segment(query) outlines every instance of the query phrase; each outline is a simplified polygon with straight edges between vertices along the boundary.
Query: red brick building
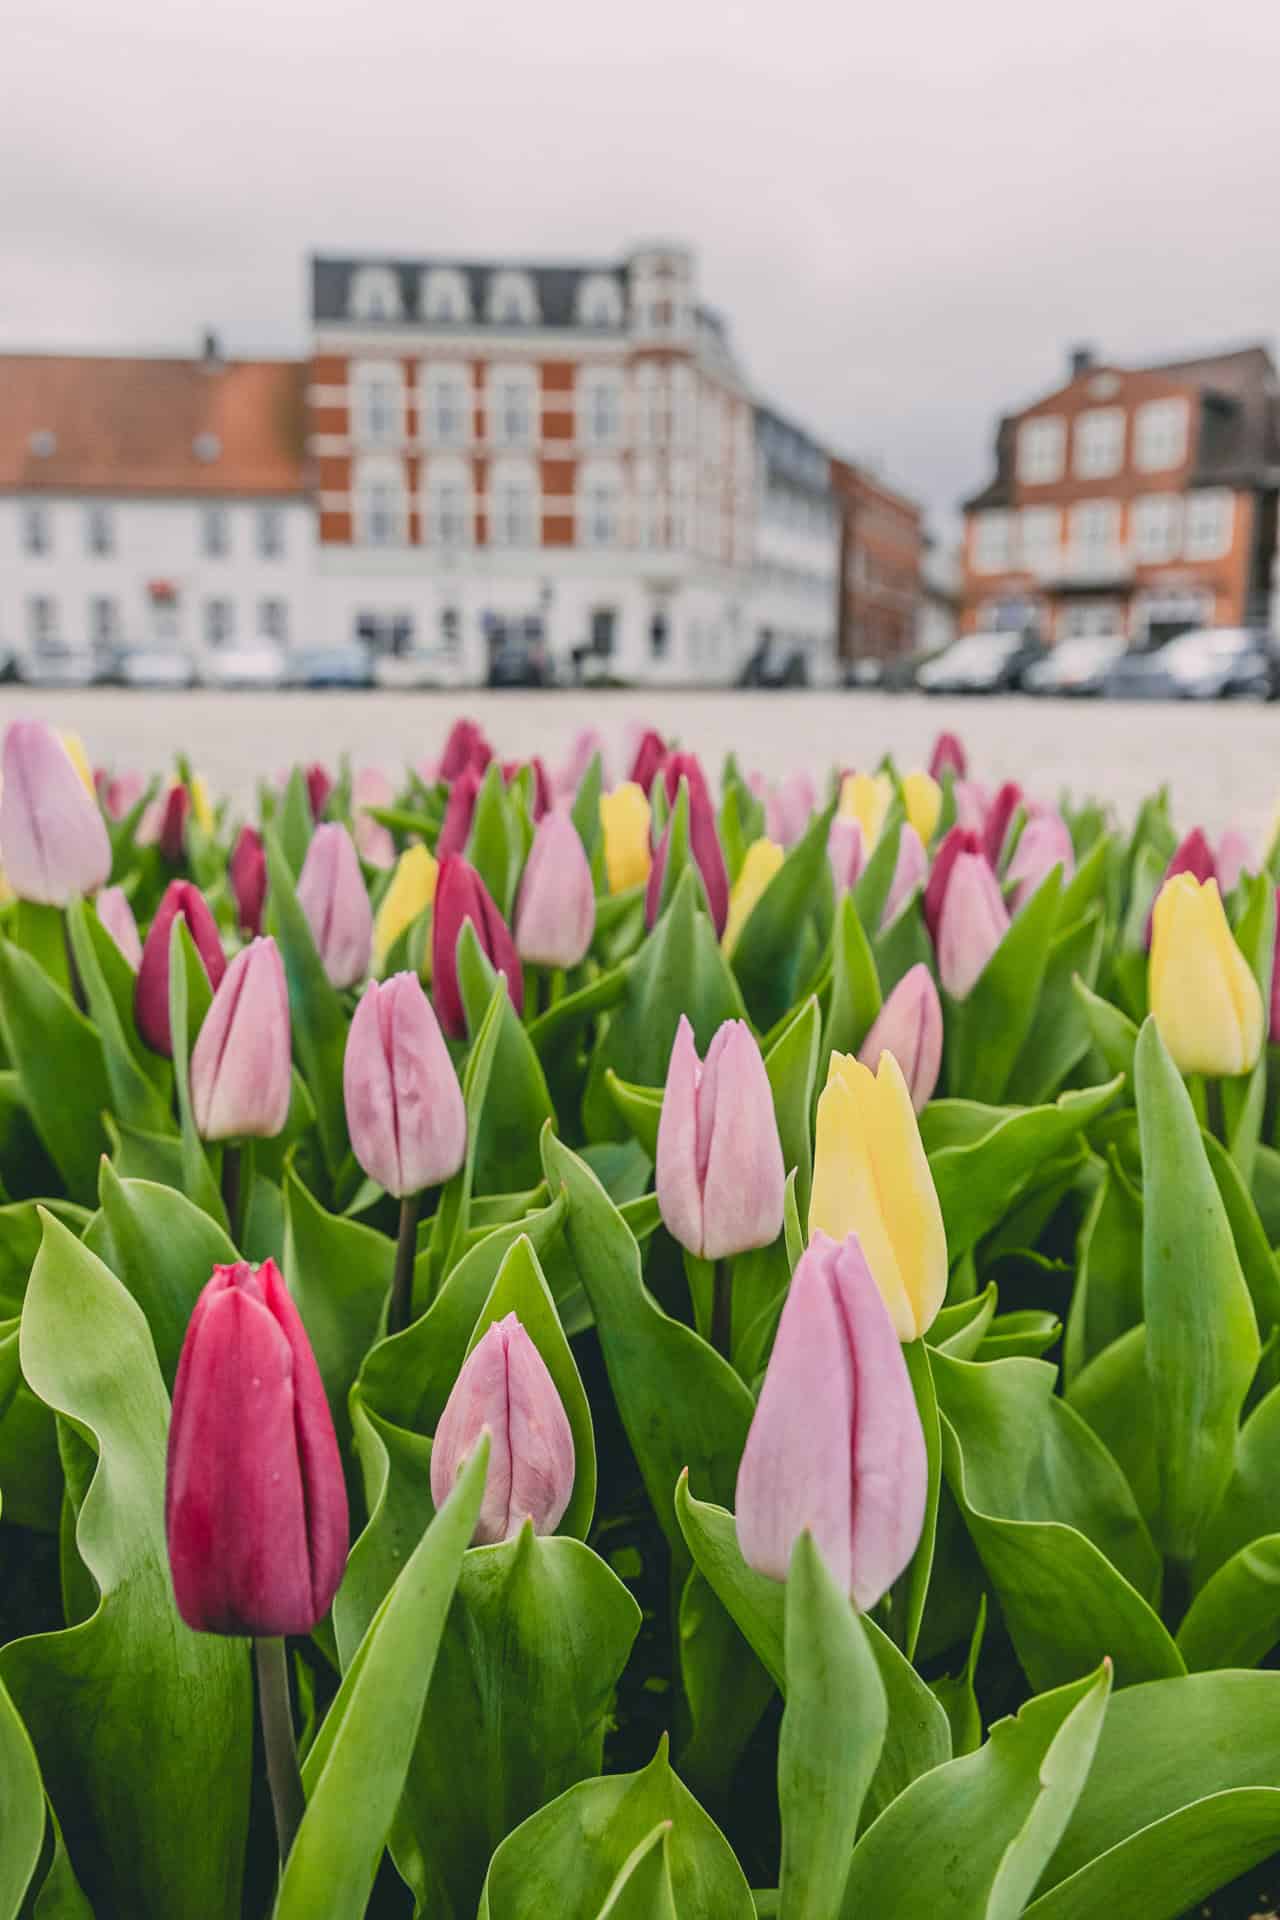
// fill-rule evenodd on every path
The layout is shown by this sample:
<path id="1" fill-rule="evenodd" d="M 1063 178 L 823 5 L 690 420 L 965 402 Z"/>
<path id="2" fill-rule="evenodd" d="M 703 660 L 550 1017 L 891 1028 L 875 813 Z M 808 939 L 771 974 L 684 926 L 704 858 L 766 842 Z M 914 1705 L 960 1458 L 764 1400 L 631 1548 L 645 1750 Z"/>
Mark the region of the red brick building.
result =
<path id="1" fill-rule="evenodd" d="M 1280 473 L 1280 383 L 1267 350 L 1255 347 L 1134 369 L 1099 363 L 1087 349 L 1073 352 L 1067 383 L 999 423 L 996 439 L 996 476 L 965 504 L 962 629 L 1016 626 L 1035 628 L 1049 642 L 1074 634 L 1115 633 L 1143 645 L 1195 625 L 1238 626 L 1267 619 Z"/>
<path id="2" fill-rule="evenodd" d="M 888 660 L 911 652 L 916 645 L 922 594 L 922 567 L 925 545 L 922 511 L 918 505 L 860 467 L 838 459 L 832 459 L 832 478 L 841 513 L 841 548 L 838 596 L 837 655 L 843 663 L 869 658 Z"/>

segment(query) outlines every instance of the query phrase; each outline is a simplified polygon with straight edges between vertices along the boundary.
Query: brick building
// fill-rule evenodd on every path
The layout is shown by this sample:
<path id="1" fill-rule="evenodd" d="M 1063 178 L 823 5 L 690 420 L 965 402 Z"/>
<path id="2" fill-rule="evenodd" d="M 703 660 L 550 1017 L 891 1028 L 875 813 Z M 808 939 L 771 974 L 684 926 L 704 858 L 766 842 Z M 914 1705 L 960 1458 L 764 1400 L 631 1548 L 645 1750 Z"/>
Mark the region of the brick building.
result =
<path id="1" fill-rule="evenodd" d="M 1048 642 L 1074 634 L 1122 634 L 1135 644 L 1152 644 L 1200 623 L 1233 626 L 1268 621 L 1280 475 L 1280 385 L 1268 351 L 1256 346 L 1135 369 L 1100 363 L 1085 349 L 1073 353 L 1066 383 L 998 424 L 995 479 L 966 503 L 961 626 L 967 631 L 1013 625 L 1037 629 Z"/>
<path id="2" fill-rule="evenodd" d="M 842 663 L 867 658 L 889 660 L 915 649 L 922 610 L 922 573 L 925 542 L 922 512 L 917 504 L 859 466 L 837 459 L 832 461 L 832 475 L 841 514 L 837 652 Z"/>

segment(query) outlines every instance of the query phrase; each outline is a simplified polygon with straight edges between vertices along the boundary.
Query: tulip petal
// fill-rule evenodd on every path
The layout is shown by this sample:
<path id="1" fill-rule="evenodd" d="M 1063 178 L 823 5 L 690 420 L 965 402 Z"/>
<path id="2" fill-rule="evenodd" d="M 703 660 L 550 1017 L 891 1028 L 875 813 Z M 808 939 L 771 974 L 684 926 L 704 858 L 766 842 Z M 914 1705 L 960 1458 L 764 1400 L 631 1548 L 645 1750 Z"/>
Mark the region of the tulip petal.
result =
<path id="1" fill-rule="evenodd" d="M 686 1016 L 680 1016 L 668 1069 L 656 1146 L 655 1185 L 664 1224 L 679 1244 L 701 1255 L 703 1244 L 702 1198 L 697 1168 L 699 1065 L 692 1028 Z"/>
<path id="2" fill-rule="evenodd" d="M 772 1243 L 782 1231 L 786 1175 L 768 1074 L 756 1040 L 742 1021 L 731 1021 L 721 1026 L 709 1049 L 698 1097 L 697 1171 L 702 1185 L 702 1257 L 713 1260 Z"/>
<path id="3" fill-rule="evenodd" d="M 575 1455 L 570 1423 L 545 1361 L 514 1312 L 499 1324 L 505 1337 L 511 1479 L 505 1538 L 512 1538 L 529 1519 L 539 1535 L 553 1533 L 565 1513 L 574 1487 Z"/>

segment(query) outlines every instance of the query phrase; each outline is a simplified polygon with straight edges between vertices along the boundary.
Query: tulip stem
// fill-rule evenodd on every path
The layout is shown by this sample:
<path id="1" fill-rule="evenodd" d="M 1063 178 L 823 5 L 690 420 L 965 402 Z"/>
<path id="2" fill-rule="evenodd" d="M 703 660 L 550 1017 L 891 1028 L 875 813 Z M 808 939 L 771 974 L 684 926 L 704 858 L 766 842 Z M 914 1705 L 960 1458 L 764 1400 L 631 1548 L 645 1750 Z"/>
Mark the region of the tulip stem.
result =
<path id="1" fill-rule="evenodd" d="M 721 1259 L 714 1263 L 713 1295 L 711 1333 L 711 1345 L 728 1360 L 731 1356 L 731 1270 L 728 1260 Z"/>
<path id="2" fill-rule="evenodd" d="M 292 1714 L 286 1646 L 283 1637 L 269 1636 L 254 1638 L 259 1710 L 269 1782 L 277 1830 L 280 1865 L 283 1870 L 305 1809 L 305 1797 L 299 1768 Z"/>
<path id="3" fill-rule="evenodd" d="M 241 1204 L 242 1199 L 241 1182 L 241 1149 L 238 1143 L 231 1142 L 224 1146 L 221 1183 L 224 1206 L 227 1214 L 230 1236 L 234 1245 L 239 1249 L 242 1229 Z"/>
<path id="4" fill-rule="evenodd" d="M 405 1330 L 411 1320 L 414 1270 L 416 1251 L 416 1228 L 421 1195 L 415 1194 L 402 1196 L 396 1257 L 387 1331 L 392 1334 Z"/>

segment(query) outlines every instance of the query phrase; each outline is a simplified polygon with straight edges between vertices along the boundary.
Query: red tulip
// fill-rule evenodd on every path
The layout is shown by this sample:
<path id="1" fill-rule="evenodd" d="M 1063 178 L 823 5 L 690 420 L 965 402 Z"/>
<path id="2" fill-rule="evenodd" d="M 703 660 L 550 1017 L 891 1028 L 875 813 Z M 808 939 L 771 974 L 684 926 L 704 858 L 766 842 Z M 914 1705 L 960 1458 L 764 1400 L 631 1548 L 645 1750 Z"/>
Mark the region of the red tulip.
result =
<path id="1" fill-rule="evenodd" d="M 1015 782 L 1006 782 L 1000 787 L 987 813 L 983 833 L 983 849 L 993 869 L 998 869 L 1001 855 L 1012 818 L 1022 799 L 1022 788 Z"/>
<path id="2" fill-rule="evenodd" d="M 176 783 L 169 788 L 164 800 L 158 831 L 158 843 L 162 857 L 168 864 L 178 865 L 184 857 L 186 823 L 191 805 L 190 793 L 185 783 Z"/>
<path id="3" fill-rule="evenodd" d="M 475 721 L 464 718 L 455 722 L 446 740 L 437 771 L 437 778 L 450 783 L 468 766 L 474 766 L 481 774 L 493 757 L 493 751 L 483 731 Z"/>
<path id="4" fill-rule="evenodd" d="M 728 873 L 718 836 L 713 806 L 700 764 L 693 754 L 676 754 L 669 756 L 662 771 L 669 801 L 674 807 L 681 778 L 686 781 L 689 798 L 689 846 L 701 876 L 710 912 L 718 936 L 723 934 L 728 915 L 729 891 Z M 669 821 L 651 866 L 646 897 L 646 924 L 652 928 L 660 909 L 666 873 L 670 833 Z"/>
<path id="5" fill-rule="evenodd" d="M 188 881 L 174 880 L 168 886 L 148 932 L 143 948 L 135 991 L 135 1015 L 142 1038 L 154 1051 L 172 1057 L 169 1008 L 170 932 L 174 918 L 183 917 L 214 992 L 223 978 L 227 964 L 216 925 L 200 890 Z"/>
<path id="6" fill-rule="evenodd" d="M 309 805 L 313 821 L 320 821 L 333 787 L 333 781 L 327 769 L 320 763 L 313 763 L 306 769 L 305 776 Z"/>
<path id="7" fill-rule="evenodd" d="M 940 780 L 948 770 L 958 779 L 963 779 L 967 771 L 967 757 L 963 744 L 953 732 L 943 732 L 936 738 L 929 764 L 928 771 L 935 780 Z"/>
<path id="8" fill-rule="evenodd" d="M 479 874 L 464 858 L 453 854 L 440 865 L 433 908 L 432 937 L 433 1001 L 444 1033 L 456 1038 L 465 1037 L 466 1021 L 457 975 L 457 946 L 463 923 L 470 919 L 482 949 L 493 967 L 506 978 L 509 995 L 517 1014 L 523 1011 L 523 977 L 512 935 Z"/>
<path id="9" fill-rule="evenodd" d="M 532 817 L 535 823 L 541 820 L 552 806 L 552 794 L 551 783 L 545 764 L 540 756 L 536 755 L 526 761 L 515 760 L 504 762 L 502 768 L 504 782 L 508 785 L 526 763 L 531 768 L 533 776 Z"/>
<path id="10" fill-rule="evenodd" d="M 450 855 L 464 853 L 470 835 L 477 798 L 484 775 L 474 766 L 467 766 L 457 776 L 450 787 L 445 813 L 436 847 L 436 859 L 443 860 Z"/>
<path id="11" fill-rule="evenodd" d="M 667 758 L 667 749 L 661 735 L 651 728 L 645 730 L 636 749 L 628 777 L 629 781 L 641 787 L 648 798 L 656 774 L 662 769 Z"/>
<path id="12" fill-rule="evenodd" d="M 238 927 L 247 937 L 255 937 L 260 933 L 267 886 L 267 865 L 261 835 L 247 823 L 240 831 L 228 865 L 229 884 L 236 906 Z"/>

